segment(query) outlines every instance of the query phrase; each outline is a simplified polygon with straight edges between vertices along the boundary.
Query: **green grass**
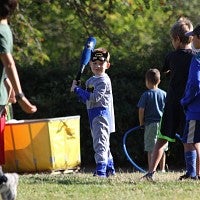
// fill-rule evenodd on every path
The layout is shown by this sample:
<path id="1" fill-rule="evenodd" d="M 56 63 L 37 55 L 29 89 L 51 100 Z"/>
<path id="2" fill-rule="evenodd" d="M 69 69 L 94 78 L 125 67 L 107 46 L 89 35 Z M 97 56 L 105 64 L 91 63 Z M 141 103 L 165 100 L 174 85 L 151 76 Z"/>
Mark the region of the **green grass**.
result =
<path id="1" fill-rule="evenodd" d="M 156 182 L 154 183 L 142 180 L 141 182 L 140 177 L 144 174 L 138 173 L 133 173 L 119 171 L 115 177 L 105 178 L 92 177 L 92 173 L 79 172 L 81 173 L 63 174 L 54 175 L 52 174 L 44 174 L 20 175 L 17 200 L 130 200 L 147 200 L 152 199 L 165 200 L 192 200 L 199 199 L 199 195 L 200 181 L 189 180 L 179 181 L 176 179 L 183 174 L 179 172 L 157 173 L 155 177 Z"/>

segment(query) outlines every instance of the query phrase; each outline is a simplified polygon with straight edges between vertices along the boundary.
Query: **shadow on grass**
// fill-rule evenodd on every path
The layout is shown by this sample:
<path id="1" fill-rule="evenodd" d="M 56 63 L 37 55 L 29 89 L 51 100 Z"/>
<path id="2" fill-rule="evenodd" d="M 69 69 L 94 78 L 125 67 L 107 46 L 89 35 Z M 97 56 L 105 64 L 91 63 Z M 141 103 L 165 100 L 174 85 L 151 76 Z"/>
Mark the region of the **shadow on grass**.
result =
<path id="1" fill-rule="evenodd" d="M 93 174 L 93 169 L 82 169 L 78 172 L 73 172 L 69 174 L 60 173 L 60 174 L 43 173 L 22 175 L 22 181 L 26 182 L 28 184 L 39 184 L 43 183 L 47 184 L 51 184 L 72 185 L 114 185 L 119 183 L 120 185 L 123 181 L 123 184 L 127 184 L 134 183 L 134 182 L 131 177 L 134 173 L 133 169 L 123 169 L 119 168 L 116 170 L 117 174 L 116 176 L 111 176 L 107 178 L 94 177 Z M 143 174 L 144 173 L 139 173 L 141 174 L 137 176 L 142 176 Z M 23 178 L 24 175 L 24 180 Z"/>

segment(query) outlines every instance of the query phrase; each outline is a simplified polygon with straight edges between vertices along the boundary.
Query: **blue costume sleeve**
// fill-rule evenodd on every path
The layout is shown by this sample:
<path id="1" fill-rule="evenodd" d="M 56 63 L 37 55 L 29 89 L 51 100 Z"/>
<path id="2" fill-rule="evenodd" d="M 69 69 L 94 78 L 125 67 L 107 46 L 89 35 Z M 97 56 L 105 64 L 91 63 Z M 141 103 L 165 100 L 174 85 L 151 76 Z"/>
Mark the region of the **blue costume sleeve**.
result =
<path id="1" fill-rule="evenodd" d="M 90 97 L 90 92 L 87 91 L 82 89 L 83 88 L 77 87 L 74 89 L 74 92 L 79 96 L 80 100 L 84 103 L 86 103 L 87 99 L 88 101 Z"/>
<path id="2" fill-rule="evenodd" d="M 191 103 L 196 96 L 200 93 L 200 64 L 199 60 L 195 59 L 195 56 L 192 60 L 190 67 L 189 75 L 188 77 L 188 81 L 187 83 L 184 97 L 181 100 L 181 104 L 184 106 L 186 106 Z"/>

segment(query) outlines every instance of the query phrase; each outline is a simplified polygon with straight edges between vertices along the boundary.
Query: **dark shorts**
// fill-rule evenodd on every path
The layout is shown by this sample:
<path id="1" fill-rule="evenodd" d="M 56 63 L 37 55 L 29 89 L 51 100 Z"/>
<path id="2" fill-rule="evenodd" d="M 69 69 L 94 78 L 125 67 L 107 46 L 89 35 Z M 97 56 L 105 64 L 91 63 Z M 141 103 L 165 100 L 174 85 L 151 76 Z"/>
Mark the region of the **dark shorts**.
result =
<path id="1" fill-rule="evenodd" d="M 185 115 L 181 104 L 176 102 L 166 102 L 162 119 L 161 124 L 160 132 L 159 133 L 158 138 L 167 140 L 167 141 L 171 142 L 175 142 L 176 134 L 177 133 L 181 136 L 183 135 L 185 124 Z"/>
<path id="2" fill-rule="evenodd" d="M 200 120 L 187 120 L 186 123 L 184 132 L 182 140 L 183 143 L 199 143 L 200 141 Z"/>

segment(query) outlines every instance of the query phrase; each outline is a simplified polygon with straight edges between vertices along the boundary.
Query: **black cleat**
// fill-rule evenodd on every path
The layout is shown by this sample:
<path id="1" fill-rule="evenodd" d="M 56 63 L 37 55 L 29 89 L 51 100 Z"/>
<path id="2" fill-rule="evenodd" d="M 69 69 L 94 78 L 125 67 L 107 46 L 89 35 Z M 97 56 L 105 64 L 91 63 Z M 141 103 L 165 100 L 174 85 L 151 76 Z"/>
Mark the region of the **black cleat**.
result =
<path id="1" fill-rule="evenodd" d="M 154 182 L 154 180 L 153 176 L 155 172 L 154 170 L 153 172 L 149 172 L 142 177 L 140 178 L 142 179 L 146 179 L 148 181 Z"/>
<path id="2" fill-rule="evenodd" d="M 185 174 L 181 176 L 180 176 L 178 180 L 182 180 L 189 179 L 195 180 L 200 179 L 196 176 L 193 177 L 191 176 L 186 173 L 187 174 Z"/>

